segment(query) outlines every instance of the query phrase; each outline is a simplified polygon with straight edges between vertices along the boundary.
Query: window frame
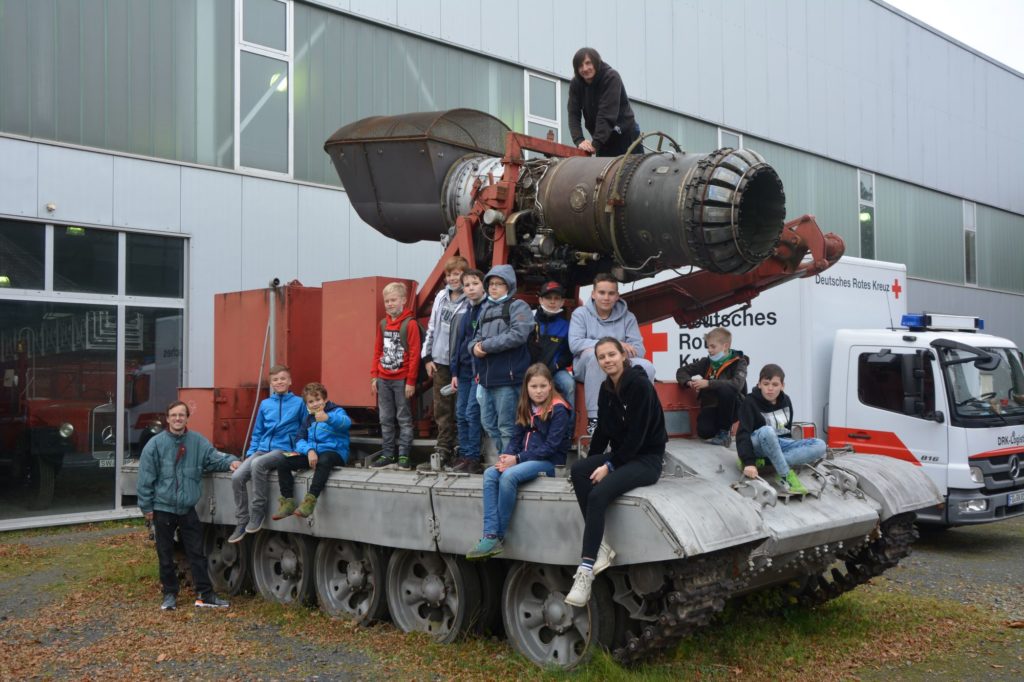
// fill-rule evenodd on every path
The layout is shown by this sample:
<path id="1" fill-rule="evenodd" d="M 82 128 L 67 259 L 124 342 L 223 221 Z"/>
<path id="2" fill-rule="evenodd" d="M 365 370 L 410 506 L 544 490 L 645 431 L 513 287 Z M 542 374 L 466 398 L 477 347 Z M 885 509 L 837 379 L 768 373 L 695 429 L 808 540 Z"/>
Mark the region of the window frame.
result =
<path id="1" fill-rule="evenodd" d="M 524 133 L 530 135 L 529 131 L 530 123 L 541 125 L 551 128 L 555 131 L 555 143 L 562 143 L 562 120 L 563 116 L 562 105 L 562 83 L 560 79 L 525 69 L 524 70 Z M 531 94 L 530 82 L 531 76 L 554 84 L 555 96 L 555 120 L 531 114 L 530 101 Z"/>
<path id="2" fill-rule="evenodd" d="M 857 213 L 858 241 L 858 251 L 860 257 L 878 261 L 877 252 L 877 229 L 878 225 L 877 202 L 877 177 L 875 173 L 858 169 L 856 180 L 856 192 L 858 208 Z M 863 236 L 861 232 L 861 224 L 860 215 L 865 207 L 870 207 L 872 218 L 872 233 L 871 248 L 872 252 L 870 256 L 865 256 L 863 252 Z M 870 200 L 863 198 L 861 193 L 862 179 L 866 176 L 870 176 L 872 196 Z"/>
<path id="3" fill-rule="evenodd" d="M 286 50 L 282 51 L 259 44 L 244 41 L 244 8 L 245 0 L 235 0 L 235 9 L 234 38 L 235 42 L 234 77 L 234 149 L 233 168 L 251 175 L 275 179 L 292 179 L 294 174 L 294 6 L 293 0 L 273 0 L 286 6 L 285 20 L 286 24 Z M 287 98 L 287 129 L 286 133 L 287 155 L 287 171 L 283 172 L 242 165 L 241 160 L 241 56 L 243 52 L 286 62 Z"/>
<path id="4" fill-rule="evenodd" d="M 727 147 L 723 142 L 723 133 L 737 137 L 740 145 L 734 149 L 744 149 L 744 137 L 742 133 L 727 128 L 719 127 L 717 129 L 717 136 L 718 150 Z"/>
<path id="5" fill-rule="evenodd" d="M 978 258 L 977 241 L 978 237 L 977 222 L 977 203 L 962 198 L 962 215 L 964 238 L 964 286 L 974 288 L 978 288 Z M 967 244 L 968 234 L 973 234 L 973 248 L 972 252 L 973 260 L 973 281 L 968 280 L 968 261 Z M 971 218 L 969 222 L 968 218 L 969 213 Z"/>

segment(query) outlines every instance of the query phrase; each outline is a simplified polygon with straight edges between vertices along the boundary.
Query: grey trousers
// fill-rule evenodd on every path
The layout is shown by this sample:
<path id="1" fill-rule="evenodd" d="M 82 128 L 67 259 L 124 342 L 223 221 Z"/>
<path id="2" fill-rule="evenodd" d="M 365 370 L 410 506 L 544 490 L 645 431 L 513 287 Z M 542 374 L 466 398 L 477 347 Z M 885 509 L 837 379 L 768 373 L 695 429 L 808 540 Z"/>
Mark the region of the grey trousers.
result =
<path id="1" fill-rule="evenodd" d="M 405 396 L 405 381 L 401 379 L 386 380 L 380 379 L 377 382 L 377 391 L 379 415 L 381 425 L 383 456 L 392 456 L 396 455 L 396 419 L 397 421 L 397 456 L 410 456 L 414 433 L 410 402 Z"/>
<path id="2" fill-rule="evenodd" d="M 237 469 L 232 473 L 231 482 L 236 508 L 236 523 L 245 524 L 250 520 L 250 516 L 262 518 L 265 514 L 268 492 L 267 476 L 269 472 L 276 469 L 276 464 L 285 459 L 282 450 L 274 450 L 268 453 L 258 452 L 245 459 Z M 252 480 L 252 496 L 251 507 L 247 487 L 247 483 Z"/>
<path id="3" fill-rule="evenodd" d="M 601 385 L 607 376 L 599 366 L 593 348 L 585 350 L 573 360 L 573 375 L 578 383 L 584 383 L 586 408 L 588 418 L 597 418 L 598 406 L 598 398 Z M 655 377 L 655 369 L 653 364 L 644 358 L 630 358 L 630 363 L 644 369 L 652 383 Z"/>

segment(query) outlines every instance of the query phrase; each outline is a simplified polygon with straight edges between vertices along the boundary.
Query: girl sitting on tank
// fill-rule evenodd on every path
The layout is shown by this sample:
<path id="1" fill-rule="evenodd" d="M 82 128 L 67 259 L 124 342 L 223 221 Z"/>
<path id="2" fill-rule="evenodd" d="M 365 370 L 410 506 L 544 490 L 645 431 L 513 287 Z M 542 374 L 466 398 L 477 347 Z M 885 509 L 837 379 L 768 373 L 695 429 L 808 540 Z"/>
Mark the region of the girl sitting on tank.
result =
<path id="1" fill-rule="evenodd" d="M 514 435 L 495 465 L 488 468 L 483 475 L 483 497 L 484 505 L 483 536 L 476 545 L 465 557 L 470 560 L 485 560 L 503 552 L 503 541 L 515 506 L 518 486 L 542 475 L 555 476 L 555 465 L 564 465 L 571 442 L 573 426 L 571 409 L 562 395 L 556 390 L 550 369 L 544 363 L 534 363 L 526 371 L 517 406 Z"/>
<path id="2" fill-rule="evenodd" d="M 655 484 L 660 477 L 667 438 L 663 411 L 655 389 L 644 370 L 638 366 L 632 366 L 621 341 L 612 337 L 602 337 L 595 346 L 595 354 L 598 364 L 608 377 L 601 384 L 598 403 L 598 419 L 587 457 L 576 462 L 571 469 L 571 481 L 585 520 L 580 564 L 574 578 L 574 584 L 565 601 L 569 606 L 584 607 L 589 600 L 594 576 L 610 566 L 616 552 L 603 540 L 606 508 L 619 496 L 637 487 Z"/>

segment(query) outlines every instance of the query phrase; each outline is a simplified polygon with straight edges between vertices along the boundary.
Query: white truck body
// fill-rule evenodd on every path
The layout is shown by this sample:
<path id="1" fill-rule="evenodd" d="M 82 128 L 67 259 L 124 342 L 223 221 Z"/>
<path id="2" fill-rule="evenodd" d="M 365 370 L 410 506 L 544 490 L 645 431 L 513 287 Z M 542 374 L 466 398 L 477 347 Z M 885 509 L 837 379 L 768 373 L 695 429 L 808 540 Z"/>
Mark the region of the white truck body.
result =
<path id="1" fill-rule="evenodd" d="M 821 275 L 779 286 L 754 299 L 748 309 L 712 314 L 694 328 L 680 328 L 670 320 L 654 325 L 654 332 L 667 334 L 669 351 L 653 354 L 659 380 L 672 381 L 676 367 L 704 355 L 702 335 L 715 326 L 725 326 L 733 332 L 733 347 L 750 357 L 748 388 L 755 387 L 760 367 L 772 361 L 786 371 L 785 390 L 793 400 L 795 420 L 814 422 L 832 447 L 851 445 L 857 452 L 892 456 L 922 467 L 946 499 L 945 505 L 918 513 L 921 520 L 946 525 L 978 523 L 1024 514 L 1024 374 L 1020 354 L 1011 341 L 981 333 L 900 329 L 900 322 L 906 310 L 906 268 L 902 265 L 846 257 Z M 1000 366 L 982 370 L 972 361 L 992 354 L 1000 356 Z M 986 350 L 977 356 L 954 344 Z"/>

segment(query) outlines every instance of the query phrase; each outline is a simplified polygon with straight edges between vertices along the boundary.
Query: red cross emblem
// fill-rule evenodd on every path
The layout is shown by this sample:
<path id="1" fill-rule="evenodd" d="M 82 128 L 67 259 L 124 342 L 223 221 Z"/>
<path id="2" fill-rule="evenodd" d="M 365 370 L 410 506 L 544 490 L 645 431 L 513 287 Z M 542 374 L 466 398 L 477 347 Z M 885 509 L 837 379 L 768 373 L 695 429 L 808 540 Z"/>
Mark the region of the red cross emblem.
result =
<path id="1" fill-rule="evenodd" d="M 894 280 L 894 284 L 893 282 L 892 290 L 896 299 L 898 300 L 900 293 L 903 289 L 900 285 L 898 278 Z"/>
<path id="2" fill-rule="evenodd" d="M 641 335 L 645 349 L 645 358 L 653 362 L 652 356 L 654 352 L 664 352 L 668 350 L 668 334 L 664 332 L 653 332 L 653 325 L 648 324 L 640 327 Z"/>

